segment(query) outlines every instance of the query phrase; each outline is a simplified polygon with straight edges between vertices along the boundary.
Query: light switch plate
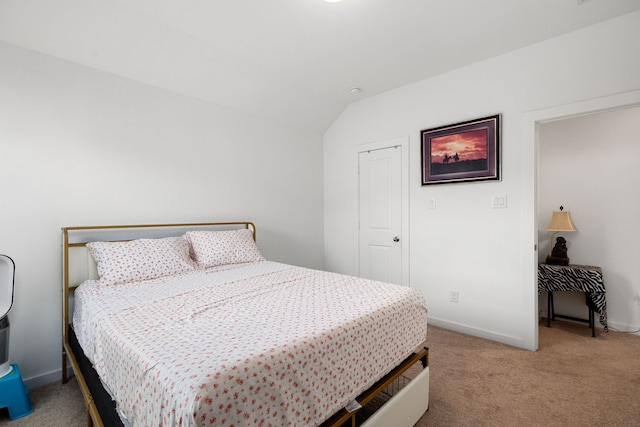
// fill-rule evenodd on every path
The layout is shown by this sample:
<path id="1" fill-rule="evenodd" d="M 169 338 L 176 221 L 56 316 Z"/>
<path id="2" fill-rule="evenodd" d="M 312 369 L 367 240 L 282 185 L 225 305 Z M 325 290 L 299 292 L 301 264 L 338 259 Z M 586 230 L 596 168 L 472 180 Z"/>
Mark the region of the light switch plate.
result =
<path id="1" fill-rule="evenodd" d="M 505 195 L 499 195 L 495 196 L 492 196 L 491 205 L 492 208 L 506 208 L 507 206 L 507 196 Z"/>

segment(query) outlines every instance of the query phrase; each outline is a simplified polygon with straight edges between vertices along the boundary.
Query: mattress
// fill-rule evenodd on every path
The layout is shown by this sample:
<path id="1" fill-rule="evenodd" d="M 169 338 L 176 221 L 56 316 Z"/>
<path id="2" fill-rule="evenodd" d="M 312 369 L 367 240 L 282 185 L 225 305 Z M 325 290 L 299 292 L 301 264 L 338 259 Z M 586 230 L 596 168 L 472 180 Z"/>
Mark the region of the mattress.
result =
<path id="1" fill-rule="evenodd" d="M 160 425 L 192 426 L 216 424 L 233 425 L 319 425 L 400 363 L 426 340 L 426 308 L 421 294 L 414 289 L 337 274 L 266 261 L 206 269 L 145 281 L 106 286 L 99 281 L 86 281 L 76 290 L 73 325 L 84 352 L 117 402 L 118 412 L 133 426 Z"/>

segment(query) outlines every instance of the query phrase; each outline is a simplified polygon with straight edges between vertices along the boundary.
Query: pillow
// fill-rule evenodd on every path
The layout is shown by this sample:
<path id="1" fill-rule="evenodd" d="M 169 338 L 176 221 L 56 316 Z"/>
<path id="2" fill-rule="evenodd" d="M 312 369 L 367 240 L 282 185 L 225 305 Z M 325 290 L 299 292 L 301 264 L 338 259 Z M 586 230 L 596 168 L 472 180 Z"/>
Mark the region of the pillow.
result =
<path id="1" fill-rule="evenodd" d="M 189 244 L 184 236 L 155 239 L 141 239 L 124 242 L 91 242 L 87 244 L 87 248 L 97 264 L 97 268 L 100 279 L 103 283 L 111 284 L 154 279 L 160 277 L 194 270 L 196 266 L 189 254 Z"/>
<path id="2" fill-rule="evenodd" d="M 219 231 L 191 231 L 184 234 L 191 245 L 194 257 L 198 265 L 205 268 L 229 264 L 235 264 L 262 261 L 266 260 L 259 251 L 253 239 L 253 235 L 251 231 L 247 229 L 239 229 L 241 230 Z"/>

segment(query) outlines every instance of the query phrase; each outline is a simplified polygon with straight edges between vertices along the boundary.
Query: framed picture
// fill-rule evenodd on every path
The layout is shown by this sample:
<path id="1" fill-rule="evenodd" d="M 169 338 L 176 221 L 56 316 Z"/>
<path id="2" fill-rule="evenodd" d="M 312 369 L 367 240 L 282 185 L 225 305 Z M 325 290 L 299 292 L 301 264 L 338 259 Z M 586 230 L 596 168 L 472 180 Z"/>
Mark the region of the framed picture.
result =
<path id="1" fill-rule="evenodd" d="M 500 180 L 500 129 L 501 114 L 421 131 L 422 151 L 422 185 L 489 180 Z"/>

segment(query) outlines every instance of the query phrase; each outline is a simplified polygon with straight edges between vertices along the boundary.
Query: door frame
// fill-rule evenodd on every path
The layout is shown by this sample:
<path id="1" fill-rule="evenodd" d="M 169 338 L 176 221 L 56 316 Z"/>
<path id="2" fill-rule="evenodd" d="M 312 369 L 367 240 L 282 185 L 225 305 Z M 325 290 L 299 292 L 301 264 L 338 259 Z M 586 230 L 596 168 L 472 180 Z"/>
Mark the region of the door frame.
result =
<path id="1" fill-rule="evenodd" d="M 384 140 L 360 144 L 355 146 L 353 156 L 355 163 L 357 196 L 356 204 L 359 205 L 360 196 L 359 173 L 359 155 L 361 152 L 378 150 L 395 147 L 400 147 L 402 151 L 401 156 L 401 219 L 402 223 L 400 237 L 402 254 L 401 277 L 401 284 L 405 286 L 410 286 L 410 254 L 409 193 L 409 147 L 409 135 Z M 360 231 L 359 227 L 360 211 L 358 205 L 356 212 L 353 242 L 357 255 L 354 260 L 354 270 L 360 274 L 360 256 L 359 237 Z"/>
<path id="2" fill-rule="evenodd" d="M 538 323 L 538 294 L 537 290 L 538 236 L 537 191 L 538 156 L 539 139 L 538 130 L 540 124 L 542 123 L 625 108 L 640 106 L 640 90 L 611 95 L 524 113 L 522 119 L 522 139 L 523 143 L 521 179 L 523 184 L 522 189 L 522 211 L 523 215 L 522 230 L 522 257 L 523 261 L 522 276 L 522 281 L 524 288 L 522 305 L 524 318 L 522 341 L 523 347 L 532 350 L 538 350 L 539 346 Z"/>

